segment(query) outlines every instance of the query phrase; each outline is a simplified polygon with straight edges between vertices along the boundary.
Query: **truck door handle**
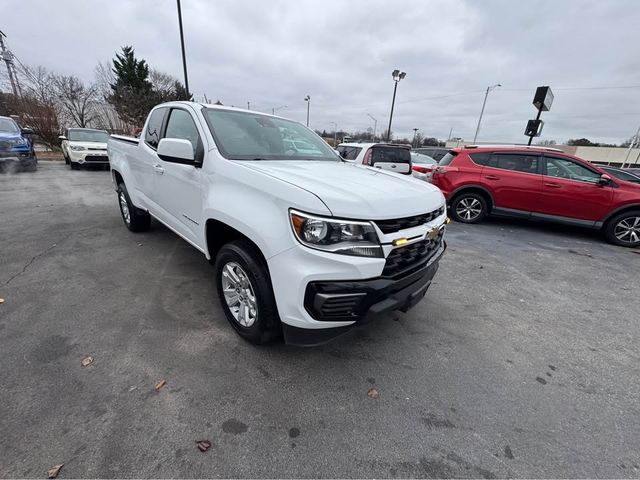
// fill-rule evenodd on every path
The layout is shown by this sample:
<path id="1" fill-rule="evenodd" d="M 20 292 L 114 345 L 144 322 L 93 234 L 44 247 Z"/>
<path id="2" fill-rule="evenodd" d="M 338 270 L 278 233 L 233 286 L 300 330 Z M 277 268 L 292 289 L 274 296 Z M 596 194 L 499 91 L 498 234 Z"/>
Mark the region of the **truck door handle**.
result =
<path id="1" fill-rule="evenodd" d="M 499 180 L 500 178 L 500 177 L 493 175 L 485 175 L 485 178 L 489 180 Z"/>
<path id="2" fill-rule="evenodd" d="M 561 185 L 554 183 L 545 183 L 545 186 L 552 188 L 561 188 Z"/>
<path id="3" fill-rule="evenodd" d="M 157 164 L 156 163 L 153 167 L 157 174 L 162 174 L 164 173 L 164 169 L 161 165 Z"/>

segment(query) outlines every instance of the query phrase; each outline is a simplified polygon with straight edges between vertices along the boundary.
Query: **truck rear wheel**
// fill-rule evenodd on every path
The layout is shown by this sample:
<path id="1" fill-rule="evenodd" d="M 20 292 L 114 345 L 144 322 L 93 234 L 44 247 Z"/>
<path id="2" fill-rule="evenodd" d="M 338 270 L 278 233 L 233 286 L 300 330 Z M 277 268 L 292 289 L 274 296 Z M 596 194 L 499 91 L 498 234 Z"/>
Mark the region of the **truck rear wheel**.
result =
<path id="1" fill-rule="evenodd" d="M 281 325 L 277 310 L 268 269 L 262 256 L 255 246 L 246 240 L 237 240 L 224 245 L 218 253 L 215 266 L 217 290 L 226 318 L 241 337 L 254 344 L 264 344 L 280 336 L 281 332 Z"/>
<path id="2" fill-rule="evenodd" d="M 123 220 L 128 229 L 133 232 L 142 232 L 148 230 L 150 226 L 150 215 L 134 206 L 131 201 L 124 183 L 120 183 L 117 190 L 119 206 Z"/>

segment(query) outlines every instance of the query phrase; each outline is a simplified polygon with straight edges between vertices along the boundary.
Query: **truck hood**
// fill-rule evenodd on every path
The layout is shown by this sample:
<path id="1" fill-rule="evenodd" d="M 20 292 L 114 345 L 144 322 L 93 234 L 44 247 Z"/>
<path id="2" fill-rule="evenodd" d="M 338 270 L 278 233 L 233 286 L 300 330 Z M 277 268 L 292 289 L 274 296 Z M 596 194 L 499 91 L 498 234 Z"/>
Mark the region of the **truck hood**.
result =
<path id="1" fill-rule="evenodd" d="M 241 163 L 251 169 L 276 178 L 299 187 L 314 194 L 327 206 L 334 216 L 353 219 L 385 219 L 400 218 L 425 213 L 436 209 L 444 203 L 444 198 L 439 189 L 432 185 L 409 176 L 390 173 L 377 169 L 340 162 L 316 161 L 266 161 L 245 161 Z"/>

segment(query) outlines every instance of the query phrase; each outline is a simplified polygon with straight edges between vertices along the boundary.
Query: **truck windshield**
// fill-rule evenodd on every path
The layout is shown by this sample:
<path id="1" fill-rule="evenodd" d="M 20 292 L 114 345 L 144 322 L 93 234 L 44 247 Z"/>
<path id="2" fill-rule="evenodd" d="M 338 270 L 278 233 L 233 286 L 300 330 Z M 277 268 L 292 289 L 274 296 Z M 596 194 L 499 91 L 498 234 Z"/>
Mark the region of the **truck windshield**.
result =
<path id="1" fill-rule="evenodd" d="M 222 155 L 228 159 L 239 160 L 299 160 L 342 161 L 333 149 L 317 135 L 299 123 L 252 112 L 245 112 L 230 110 L 205 108 L 203 112 L 216 143 Z"/>
<path id="2" fill-rule="evenodd" d="M 70 129 L 68 133 L 69 139 L 71 141 L 86 142 L 95 142 L 106 143 L 109 137 L 108 132 L 100 130 L 73 129 L 72 129 Z"/>

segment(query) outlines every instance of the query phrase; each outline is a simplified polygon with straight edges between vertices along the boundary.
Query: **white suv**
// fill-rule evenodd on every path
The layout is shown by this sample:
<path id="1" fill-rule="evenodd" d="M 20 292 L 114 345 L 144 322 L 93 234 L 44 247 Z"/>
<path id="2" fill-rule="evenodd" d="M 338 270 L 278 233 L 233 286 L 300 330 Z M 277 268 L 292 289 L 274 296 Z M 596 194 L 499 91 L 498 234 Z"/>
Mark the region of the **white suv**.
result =
<path id="1" fill-rule="evenodd" d="M 58 138 L 62 141 L 61 145 L 66 164 L 70 165 L 71 169 L 77 169 L 83 164 L 109 165 L 109 160 L 107 152 L 107 141 L 109 137 L 109 133 L 104 130 L 100 130 L 84 128 L 68 128 L 65 133 Z"/>
<path id="2" fill-rule="evenodd" d="M 358 165 L 365 165 L 397 173 L 408 175 L 412 175 L 411 150 L 409 145 L 401 145 L 381 143 L 341 143 L 336 149 L 343 159 Z"/>

